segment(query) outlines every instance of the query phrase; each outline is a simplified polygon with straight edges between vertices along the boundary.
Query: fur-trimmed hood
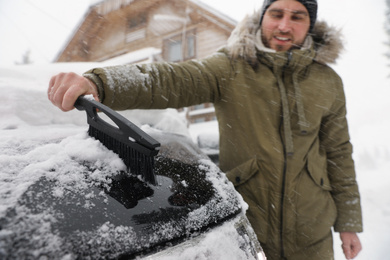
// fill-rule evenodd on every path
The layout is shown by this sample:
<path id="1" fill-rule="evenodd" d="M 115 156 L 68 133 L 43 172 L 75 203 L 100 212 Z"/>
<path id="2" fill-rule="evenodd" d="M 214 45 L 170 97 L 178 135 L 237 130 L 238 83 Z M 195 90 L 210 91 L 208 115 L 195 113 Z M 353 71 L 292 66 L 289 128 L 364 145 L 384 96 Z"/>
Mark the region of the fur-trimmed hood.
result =
<path id="1" fill-rule="evenodd" d="M 232 58 L 236 58 L 240 57 L 245 59 L 249 64 L 256 65 L 258 62 L 257 56 L 256 39 L 257 32 L 261 28 L 259 23 L 261 15 L 261 9 L 252 15 L 249 15 L 242 20 L 233 31 L 227 43 L 227 50 Z M 344 48 L 343 45 L 341 31 L 335 28 L 330 26 L 325 22 L 321 21 L 317 21 L 311 35 L 316 53 L 315 61 L 325 64 L 335 63 L 339 57 Z"/>

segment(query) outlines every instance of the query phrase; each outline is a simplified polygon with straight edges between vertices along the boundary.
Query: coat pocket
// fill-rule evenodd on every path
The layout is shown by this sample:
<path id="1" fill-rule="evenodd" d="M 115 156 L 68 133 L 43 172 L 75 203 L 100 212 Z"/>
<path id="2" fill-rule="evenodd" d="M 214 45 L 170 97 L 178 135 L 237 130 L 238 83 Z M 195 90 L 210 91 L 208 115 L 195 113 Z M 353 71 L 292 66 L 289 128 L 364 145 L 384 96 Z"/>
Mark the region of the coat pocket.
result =
<path id="1" fill-rule="evenodd" d="M 266 243 L 269 224 L 268 223 L 268 211 L 269 191 L 267 182 L 264 180 L 264 176 L 261 172 L 259 165 L 261 164 L 257 158 L 253 158 L 228 172 L 227 175 L 228 179 L 233 183 L 236 189 L 241 195 L 249 207 L 246 214 L 257 235 L 258 239 L 261 243 Z"/>
<path id="2" fill-rule="evenodd" d="M 306 167 L 302 170 L 300 180 L 296 190 L 299 195 L 297 201 L 296 207 L 297 215 L 297 241 L 300 246 L 306 246 L 317 243 L 326 237 L 329 233 L 336 220 L 337 212 L 336 206 L 331 194 L 331 190 L 332 190 L 327 172 L 327 161 L 326 156 L 318 153 L 318 151 L 310 151 L 308 157 Z"/>
<path id="3" fill-rule="evenodd" d="M 256 159 L 252 159 L 227 172 L 226 176 L 233 184 L 236 187 L 246 183 L 248 181 L 256 174 L 259 170 L 257 166 L 257 161 Z"/>
<path id="4" fill-rule="evenodd" d="M 310 152 L 308 158 L 307 165 L 307 169 L 309 174 L 313 180 L 315 184 L 316 184 L 324 190 L 328 191 L 332 190 L 327 172 L 327 161 L 326 156 L 323 156 L 318 153 Z"/>

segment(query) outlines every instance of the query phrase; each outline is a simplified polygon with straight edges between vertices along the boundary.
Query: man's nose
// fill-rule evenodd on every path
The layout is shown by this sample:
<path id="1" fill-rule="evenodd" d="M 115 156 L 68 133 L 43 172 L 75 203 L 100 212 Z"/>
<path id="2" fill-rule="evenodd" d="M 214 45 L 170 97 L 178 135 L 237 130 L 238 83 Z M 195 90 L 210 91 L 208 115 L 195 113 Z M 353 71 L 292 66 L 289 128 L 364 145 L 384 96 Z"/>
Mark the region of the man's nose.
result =
<path id="1" fill-rule="evenodd" d="M 281 32 L 290 32 L 291 30 L 291 23 L 292 21 L 288 18 L 290 17 L 283 17 L 283 18 L 280 22 L 278 28 Z"/>

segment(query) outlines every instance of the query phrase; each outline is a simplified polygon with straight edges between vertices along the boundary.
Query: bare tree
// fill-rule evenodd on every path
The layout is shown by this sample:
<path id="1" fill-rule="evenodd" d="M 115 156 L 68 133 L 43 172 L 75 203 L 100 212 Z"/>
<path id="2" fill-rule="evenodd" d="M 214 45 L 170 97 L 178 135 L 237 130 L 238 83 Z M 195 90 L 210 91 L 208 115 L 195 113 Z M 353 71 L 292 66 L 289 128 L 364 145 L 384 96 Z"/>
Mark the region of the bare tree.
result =
<path id="1" fill-rule="evenodd" d="M 387 51 L 386 55 L 390 60 L 390 0 L 386 0 L 387 7 L 386 14 L 385 30 L 387 34 L 388 38 L 388 42 L 387 40 L 386 44 L 389 48 L 389 51 Z"/>
<path id="2" fill-rule="evenodd" d="M 20 62 L 15 62 L 16 65 L 23 65 L 32 64 L 33 62 L 31 58 L 31 50 L 27 50 L 22 56 L 22 61 Z"/>

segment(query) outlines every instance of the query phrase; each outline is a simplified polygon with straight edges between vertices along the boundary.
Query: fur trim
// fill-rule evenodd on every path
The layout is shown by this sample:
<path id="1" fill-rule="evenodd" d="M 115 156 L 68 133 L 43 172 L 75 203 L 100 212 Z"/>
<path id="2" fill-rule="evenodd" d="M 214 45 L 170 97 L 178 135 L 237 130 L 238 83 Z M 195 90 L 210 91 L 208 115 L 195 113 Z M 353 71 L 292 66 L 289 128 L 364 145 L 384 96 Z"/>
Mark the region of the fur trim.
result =
<path id="1" fill-rule="evenodd" d="M 255 40 L 256 34 L 260 27 L 259 23 L 261 15 L 261 9 L 250 16 L 246 16 L 237 26 L 233 31 L 227 42 L 227 48 L 231 58 L 235 59 L 239 57 L 244 59 L 253 66 L 258 65 L 257 50 L 255 45 L 256 39 Z M 314 49 L 316 52 L 316 56 L 315 60 L 320 63 L 327 64 L 335 63 L 339 57 L 344 48 L 343 46 L 341 30 L 335 28 L 330 26 L 325 22 L 321 21 L 317 21 L 311 35 L 314 42 Z"/>
<path id="2" fill-rule="evenodd" d="M 250 65 L 256 65 L 258 62 L 256 54 L 257 52 L 255 45 L 256 39 L 255 40 L 256 34 L 259 28 L 259 23 L 261 15 L 261 11 L 255 13 L 251 16 L 247 15 L 236 27 L 233 31 L 227 42 L 227 48 L 231 57 L 235 59 L 240 57 L 246 60 Z"/>
<path id="3" fill-rule="evenodd" d="M 313 32 L 312 36 L 315 46 L 316 56 L 315 60 L 320 63 L 326 64 L 330 64 L 335 63 L 340 56 L 344 49 L 343 38 L 341 30 L 329 25 L 325 22 L 321 21 L 316 23 Z"/>

